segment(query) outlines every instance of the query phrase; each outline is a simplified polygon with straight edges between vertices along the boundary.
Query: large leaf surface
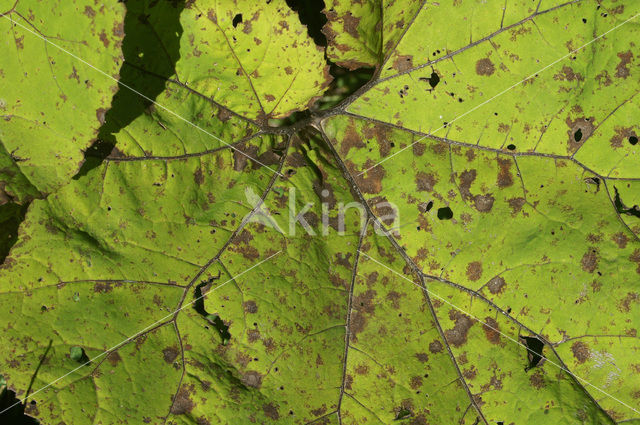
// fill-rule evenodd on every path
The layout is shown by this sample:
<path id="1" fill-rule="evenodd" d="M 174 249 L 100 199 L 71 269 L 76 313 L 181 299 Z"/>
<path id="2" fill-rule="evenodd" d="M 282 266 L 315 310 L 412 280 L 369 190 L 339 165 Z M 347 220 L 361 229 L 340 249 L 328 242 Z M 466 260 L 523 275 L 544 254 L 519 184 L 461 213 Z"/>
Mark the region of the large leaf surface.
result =
<path id="1" fill-rule="evenodd" d="M 636 92 L 638 87 L 637 22 L 620 25 L 639 11 L 617 1 L 548 2 L 327 2 L 327 58 L 348 67 L 377 65 L 374 79 L 341 105 L 285 128 L 268 127 L 268 119 L 285 117 L 321 95 L 329 79 L 322 55 L 285 1 L 264 2 L 127 2 L 126 18 L 112 12 L 124 28 L 122 80 L 147 98 L 119 89 L 99 134 L 113 150 L 71 181 L 73 161 L 50 163 L 60 189 L 30 204 L 16 242 L 0 270 L 1 374 L 23 398 L 37 368 L 27 411 L 45 423 L 135 423 L 220 424 L 226 423 L 605 424 L 639 421 L 640 369 L 638 359 L 640 244 Z M 13 119 L 0 128 L 12 136 L 0 193 L 22 202 L 48 189 L 10 152 L 29 148 L 48 159 L 41 147 L 23 141 L 35 131 L 12 126 Z M 95 126 L 82 137 L 63 132 L 62 146 L 76 153 L 95 138 Z M 50 8 L 37 13 L 34 2 L 31 21 L 53 23 Z M 351 204 L 340 232 L 341 207 L 353 202 L 365 205 L 363 214 Z M 55 16 L 70 23 L 81 18 L 76 11 Z M 57 97 L 44 92 L 41 100 L 55 105 Z M 73 101 L 89 103 L 98 90 Z M 615 31 L 574 52 L 613 27 Z M 5 75 L 5 81 L 17 84 L 22 77 Z M 29 43 L 45 43 L 28 32 Z M 307 209 L 298 223 L 290 218 Z M 46 147 L 58 139 L 46 136 Z"/>

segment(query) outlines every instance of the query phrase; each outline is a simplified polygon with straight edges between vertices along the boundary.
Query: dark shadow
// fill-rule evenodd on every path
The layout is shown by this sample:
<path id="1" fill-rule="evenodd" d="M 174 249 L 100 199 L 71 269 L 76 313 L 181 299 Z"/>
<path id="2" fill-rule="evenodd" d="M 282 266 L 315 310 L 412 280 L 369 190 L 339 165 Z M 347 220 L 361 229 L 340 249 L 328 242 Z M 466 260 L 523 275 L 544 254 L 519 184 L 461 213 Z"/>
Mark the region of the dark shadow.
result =
<path id="1" fill-rule="evenodd" d="M 34 418 L 25 414 L 25 407 L 16 396 L 15 392 L 6 388 L 0 392 L 0 412 L 7 408 L 10 409 L 1 414 L 0 421 L 3 425 L 37 425 L 41 423 Z M 36 406 L 35 401 L 32 401 L 28 403 L 26 410 L 35 410 Z"/>
<path id="2" fill-rule="evenodd" d="M 120 70 L 119 89 L 113 98 L 111 107 L 106 113 L 96 141 L 85 151 L 85 161 L 74 178 L 76 180 L 101 164 L 116 146 L 115 134 L 128 125 L 147 110 L 152 103 L 149 99 L 153 100 L 164 91 L 166 79 L 174 75 L 175 64 L 179 58 L 179 43 L 183 31 L 179 21 L 180 15 L 184 7 L 184 0 L 175 1 L 160 0 L 124 1 L 127 9 L 124 21 L 124 37 L 122 46 L 124 61 Z M 147 96 L 147 100 L 138 93 Z"/>
<path id="3" fill-rule="evenodd" d="M 287 5 L 295 12 L 298 14 L 301 23 L 307 27 L 308 34 L 314 41 L 316 45 L 323 47 L 327 47 L 327 41 L 326 37 L 322 32 L 322 27 L 326 24 L 327 20 L 326 16 L 321 12 L 325 9 L 325 4 L 323 0 L 286 0 Z"/>
<path id="4" fill-rule="evenodd" d="M 614 185 L 615 195 L 614 202 L 617 212 L 621 214 L 625 214 L 633 216 L 640 218 L 640 208 L 638 205 L 634 205 L 629 209 L 622 201 L 618 189 Z"/>
<path id="5" fill-rule="evenodd" d="M 2 264 L 9 253 L 11 248 L 17 241 L 18 229 L 24 218 L 29 204 L 21 205 L 11 202 L 0 205 L 0 264 Z"/>
<path id="6" fill-rule="evenodd" d="M 541 340 L 534 336 L 525 336 L 521 338 L 527 349 L 527 354 L 528 364 L 525 368 L 525 372 L 539 365 L 542 359 L 542 355 L 544 344 Z"/>

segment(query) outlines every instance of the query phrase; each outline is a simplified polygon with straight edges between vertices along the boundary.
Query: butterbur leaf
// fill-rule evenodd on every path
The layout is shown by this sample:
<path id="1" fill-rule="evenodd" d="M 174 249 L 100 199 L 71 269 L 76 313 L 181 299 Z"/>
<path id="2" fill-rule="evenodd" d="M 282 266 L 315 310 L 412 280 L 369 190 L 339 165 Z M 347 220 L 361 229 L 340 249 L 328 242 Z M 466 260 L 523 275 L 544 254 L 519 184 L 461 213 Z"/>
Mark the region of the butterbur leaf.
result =
<path id="1" fill-rule="evenodd" d="M 0 120 L 0 197 L 13 227 L 1 228 L 17 242 L 3 244 L 7 256 L 0 268 L 0 372 L 17 398 L 36 402 L 28 412 L 43 423 L 273 424 L 631 424 L 639 421 L 640 374 L 638 331 L 640 327 L 640 177 L 638 165 L 639 9 L 633 3 L 610 0 L 556 1 L 325 1 L 325 9 L 284 0 L 256 1 L 116 2 L 99 7 L 76 1 L 52 8 L 34 0 L 4 6 L 10 66 L 0 65 L 4 121 Z M 82 91 L 60 76 L 89 73 L 92 69 L 38 37 L 62 43 L 136 92 L 94 73 Z M 330 84 L 332 74 L 354 76 L 343 69 L 375 68 L 372 79 L 345 97 L 346 79 Z M 30 21 L 36 35 L 10 25 Z M 105 122 L 87 116 L 103 107 Z M 109 42 L 96 49 L 103 27 Z M 20 115 L 38 124 L 16 126 Z M 24 89 L 25 79 L 47 87 Z M 323 23 L 326 47 L 316 30 Z"/>

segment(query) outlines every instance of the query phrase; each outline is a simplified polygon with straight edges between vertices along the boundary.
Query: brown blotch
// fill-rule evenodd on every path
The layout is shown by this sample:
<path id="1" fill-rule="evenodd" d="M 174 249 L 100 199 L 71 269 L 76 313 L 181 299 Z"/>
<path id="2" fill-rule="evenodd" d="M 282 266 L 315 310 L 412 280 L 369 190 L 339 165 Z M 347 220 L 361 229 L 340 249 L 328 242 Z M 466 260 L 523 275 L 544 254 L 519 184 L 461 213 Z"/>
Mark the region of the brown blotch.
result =
<path id="1" fill-rule="evenodd" d="M 412 376 L 410 383 L 410 387 L 415 390 L 416 390 L 422 386 L 422 377 L 420 376 L 414 376 L 413 378 Z"/>
<path id="2" fill-rule="evenodd" d="M 516 197 L 518 198 L 513 198 L 508 200 L 509 205 L 512 211 L 512 215 L 514 215 L 521 211 L 523 206 L 527 203 L 526 202 L 525 198 L 521 197 Z"/>
<path id="3" fill-rule="evenodd" d="M 418 172 L 415 179 L 416 184 L 418 191 L 428 191 L 428 192 L 432 191 L 434 187 L 438 182 L 438 178 L 433 174 L 422 172 Z"/>
<path id="4" fill-rule="evenodd" d="M 259 372 L 255 371 L 249 371 L 241 376 L 241 381 L 245 386 L 253 388 L 260 388 L 262 383 L 262 376 Z"/>
<path id="5" fill-rule="evenodd" d="M 196 184 L 201 185 L 203 182 L 204 184 L 204 175 L 202 171 L 203 170 L 199 168 L 195 171 L 194 176 L 194 180 Z"/>
<path id="6" fill-rule="evenodd" d="M 637 265 L 636 271 L 639 275 L 640 273 L 640 249 L 637 249 L 630 255 L 629 260 L 636 263 Z"/>
<path id="7" fill-rule="evenodd" d="M 413 57 L 409 55 L 401 55 L 396 58 L 393 65 L 393 68 L 400 72 L 404 72 L 413 68 L 413 64 L 412 61 Z"/>
<path id="8" fill-rule="evenodd" d="M 474 281 L 476 281 L 480 279 L 482 275 L 483 268 L 482 267 L 482 263 L 478 261 L 475 261 L 468 264 L 466 270 L 466 274 L 469 280 Z"/>
<path id="9" fill-rule="evenodd" d="M 501 293 L 506 285 L 505 279 L 500 276 L 497 276 L 493 278 L 487 283 L 487 286 L 489 290 L 492 294 L 496 294 Z"/>
<path id="10" fill-rule="evenodd" d="M 507 159 L 497 158 L 499 169 L 497 180 L 498 187 L 502 188 L 511 186 L 513 183 L 513 176 L 510 170 L 512 163 L 513 163 L 511 159 Z"/>
<path id="11" fill-rule="evenodd" d="M 460 174 L 459 181 L 459 185 L 461 194 L 463 199 L 468 200 L 472 198 L 470 190 L 471 185 L 472 185 L 476 178 L 477 173 L 476 170 L 465 170 Z"/>
<path id="12" fill-rule="evenodd" d="M 573 69 L 565 65 L 558 74 L 554 75 L 554 80 L 567 81 L 584 81 L 584 77 L 579 73 L 575 73 Z"/>
<path id="13" fill-rule="evenodd" d="M 102 108 L 100 108 L 96 110 L 96 116 L 98 120 L 101 125 L 105 123 L 106 109 Z"/>
<path id="14" fill-rule="evenodd" d="M 583 363 L 590 358 L 590 351 L 588 347 L 585 343 L 579 341 L 572 344 L 571 349 L 573 355 L 578 362 L 579 363 Z"/>
<path id="15" fill-rule="evenodd" d="M 280 416 L 278 411 L 278 407 L 272 402 L 265 404 L 262 407 L 263 411 L 265 415 L 266 416 L 273 420 L 278 420 Z"/>
<path id="16" fill-rule="evenodd" d="M 480 212 L 490 212 L 495 200 L 491 194 L 484 195 L 476 195 L 473 199 L 475 208 Z"/>
<path id="17" fill-rule="evenodd" d="M 616 55 L 620 58 L 620 63 L 616 67 L 616 77 L 626 79 L 630 74 L 628 66 L 633 58 L 634 57 L 631 51 L 621 52 Z"/>
<path id="18" fill-rule="evenodd" d="M 359 38 L 360 36 L 358 32 L 358 28 L 360 19 L 352 15 L 351 12 L 347 12 L 347 14 L 342 17 L 343 21 L 343 27 L 344 31 L 350 35 L 355 38 Z"/>
<path id="19" fill-rule="evenodd" d="M 490 317 L 486 317 L 483 325 L 483 329 L 487 338 L 487 340 L 493 344 L 499 344 L 500 342 L 499 323 L 498 325 L 497 321 Z"/>
<path id="20" fill-rule="evenodd" d="M 345 130 L 344 136 L 340 145 L 340 154 L 345 158 L 349 152 L 353 148 L 357 149 L 366 147 L 359 132 L 357 131 L 354 123 L 351 121 Z"/>
<path id="21" fill-rule="evenodd" d="M 87 17 L 93 18 L 96 14 L 96 13 L 93 8 L 92 8 L 89 6 L 85 6 L 84 13 Z"/>
<path id="22" fill-rule="evenodd" d="M 426 363 L 429 359 L 428 354 L 426 353 L 416 353 L 415 355 L 418 360 L 423 363 Z"/>
<path id="23" fill-rule="evenodd" d="M 364 169 L 372 168 L 365 172 L 367 173 L 357 176 L 356 179 L 358 185 L 363 192 L 369 194 L 376 194 L 381 192 L 382 188 L 382 180 L 385 175 L 385 169 L 380 165 L 373 166 L 376 164 L 372 160 L 368 159 L 365 165 Z"/>
<path id="24" fill-rule="evenodd" d="M 637 293 L 627 293 L 627 295 L 621 301 L 619 305 L 619 310 L 623 312 L 628 313 L 630 310 L 632 301 L 633 302 L 640 302 L 640 295 Z"/>
<path id="25" fill-rule="evenodd" d="M 243 303 L 243 305 L 244 311 L 248 313 L 257 313 L 258 309 L 256 302 L 252 300 L 250 300 Z"/>
<path id="26" fill-rule="evenodd" d="M 107 293 L 112 291 L 113 289 L 111 282 L 96 282 L 94 286 L 94 292 L 99 293 Z"/>
<path id="27" fill-rule="evenodd" d="M 588 252 L 583 255 L 581 262 L 582 269 L 587 272 L 592 273 L 594 272 L 597 266 L 598 262 L 597 252 L 595 248 L 591 248 Z"/>
<path id="28" fill-rule="evenodd" d="M 385 197 L 380 196 L 376 196 L 369 201 L 370 204 L 374 213 L 385 225 L 389 226 L 393 224 L 397 216 L 397 212 Z"/>
<path id="29" fill-rule="evenodd" d="M 118 352 L 116 351 L 115 351 L 108 354 L 106 359 L 112 366 L 116 366 L 118 363 L 122 361 L 122 359 Z"/>
<path id="30" fill-rule="evenodd" d="M 628 240 L 628 238 L 624 233 L 620 232 L 618 233 L 617 233 L 612 236 L 612 240 L 617 244 L 620 249 L 624 249 L 626 247 Z"/>
<path id="31" fill-rule="evenodd" d="M 456 320 L 453 328 L 445 331 L 445 336 L 448 342 L 455 347 L 459 347 L 466 343 L 467 339 L 467 335 L 469 330 L 474 324 L 472 319 L 456 310 L 452 310 L 449 312 L 449 316 L 452 320 Z"/>
<path id="32" fill-rule="evenodd" d="M 484 58 L 477 61 L 475 69 L 477 74 L 483 76 L 488 76 L 492 75 L 495 71 L 495 67 L 494 65 L 489 58 Z"/>
<path id="33" fill-rule="evenodd" d="M 594 123 L 595 119 L 594 117 L 586 118 L 579 118 L 572 121 L 568 116 L 565 122 L 569 128 L 567 132 L 568 138 L 568 146 L 571 153 L 575 152 L 593 133 L 595 129 Z M 580 140 L 576 141 L 577 134 L 580 134 Z"/>
<path id="34" fill-rule="evenodd" d="M 179 354 L 177 348 L 172 346 L 173 347 L 166 347 L 166 348 L 162 350 L 163 356 L 165 362 L 170 364 L 174 362 L 178 356 Z"/>
<path id="35" fill-rule="evenodd" d="M 530 377 L 530 383 L 534 388 L 539 389 L 545 386 L 544 379 L 542 372 L 540 370 L 536 370 Z"/>
<path id="36" fill-rule="evenodd" d="M 437 353 L 441 352 L 443 348 L 443 344 L 439 341 L 437 340 L 435 340 L 429 344 L 429 351 L 432 353 Z"/>
<path id="37" fill-rule="evenodd" d="M 194 407 L 194 404 L 190 396 L 193 388 L 192 386 L 183 386 L 178 392 L 170 409 L 171 413 L 175 415 L 179 415 L 187 413 L 192 411 Z"/>
<path id="38" fill-rule="evenodd" d="M 633 127 L 627 127 L 615 126 L 614 129 L 615 133 L 610 140 L 611 147 L 615 148 L 619 148 L 623 147 L 624 142 L 631 137 L 638 137 L 634 130 L 633 132 Z"/>

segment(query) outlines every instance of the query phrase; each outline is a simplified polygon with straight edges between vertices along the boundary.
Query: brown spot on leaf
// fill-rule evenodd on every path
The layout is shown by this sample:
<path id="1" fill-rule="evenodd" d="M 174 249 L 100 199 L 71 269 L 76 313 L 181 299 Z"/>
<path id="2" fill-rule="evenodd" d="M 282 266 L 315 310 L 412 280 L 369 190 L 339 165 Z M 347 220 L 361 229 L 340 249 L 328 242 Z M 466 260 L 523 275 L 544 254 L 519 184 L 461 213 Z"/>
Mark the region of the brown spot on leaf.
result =
<path id="1" fill-rule="evenodd" d="M 544 377 L 541 370 L 537 369 L 530 377 L 530 383 L 534 388 L 539 389 L 545 386 L 544 379 Z"/>
<path id="2" fill-rule="evenodd" d="M 203 182 L 204 184 L 204 176 L 202 171 L 203 170 L 199 168 L 195 171 L 194 176 L 194 180 L 196 184 L 201 185 Z"/>
<path id="3" fill-rule="evenodd" d="M 96 15 L 96 13 L 93 8 L 89 6 L 85 6 L 84 13 L 87 17 L 92 18 Z"/>
<path id="4" fill-rule="evenodd" d="M 180 388 L 175 398 L 170 410 L 173 415 L 179 415 L 187 413 L 192 411 L 194 407 L 194 404 L 191 398 L 191 394 L 193 390 L 193 387 L 189 385 Z"/>
<path id="5" fill-rule="evenodd" d="M 429 359 L 428 354 L 426 353 L 416 353 L 415 355 L 418 360 L 423 363 L 426 363 Z"/>
<path id="6" fill-rule="evenodd" d="M 585 343 L 580 341 L 574 342 L 571 346 L 571 350 L 578 363 L 583 363 L 590 358 L 590 351 L 588 347 Z"/>
<path id="7" fill-rule="evenodd" d="M 265 404 L 262 407 L 263 411 L 265 415 L 266 416 L 273 420 L 278 420 L 280 417 L 278 410 L 278 407 L 272 402 Z"/>
<path id="8" fill-rule="evenodd" d="M 255 371 L 249 371 L 241 376 L 241 381 L 245 386 L 253 388 L 260 388 L 262 383 L 262 376 L 259 372 Z"/>
<path id="9" fill-rule="evenodd" d="M 433 174 L 422 172 L 418 172 L 415 179 L 416 184 L 418 191 L 432 191 L 438 180 L 437 176 Z"/>
<path id="10" fill-rule="evenodd" d="M 628 240 L 628 238 L 624 233 L 620 232 L 618 233 L 617 233 L 612 236 L 612 240 L 617 244 L 620 249 L 622 249 L 626 247 Z"/>
<path id="11" fill-rule="evenodd" d="M 494 198 L 489 193 L 485 195 L 476 195 L 473 199 L 475 208 L 480 212 L 490 212 L 494 203 Z"/>
<path id="12" fill-rule="evenodd" d="M 501 276 L 497 276 L 493 278 L 487 283 L 487 286 L 489 290 L 492 294 L 496 294 L 501 293 L 506 284 L 505 280 Z"/>
<path id="13" fill-rule="evenodd" d="M 637 265 L 636 271 L 639 275 L 640 273 L 640 249 L 637 249 L 630 255 L 629 260 L 636 263 Z"/>
<path id="14" fill-rule="evenodd" d="M 573 121 L 567 116 L 566 123 L 569 128 L 567 132 L 568 138 L 568 147 L 570 152 L 575 152 L 593 133 L 595 128 L 594 123 L 595 119 L 594 117 L 586 118 L 579 118 Z"/>
<path id="15" fill-rule="evenodd" d="M 590 273 L 594 272 L 597 266 L 598 262 L 597 252 L 594 248 L 590 248 L 588 252 L 583 255 L 581 262 L 582 269 Z"/>
<path id="16" fill-rule="evenodd" d="M 511 186 L 513 183 L 513 176 L 510 170 L 511 166 L 514 162 L 510 159 L 496 158 L 499 166 L 499 170 L 497 178 L 498 187 L 502 188 Z"/>
<path id="17" fill-rule="evenodd" d="M 466 315 L 456 310 L 451 310 L 449 313 L 450 318 L 455 321 L 454 327 L 451 329 L 445 331 L 445 336 L 448 342 L 455 347 L 459 347 L 466 343 L 467 339 L 467 335 L 469 330 L 473 324 L 472 319 Z"/>
<path id="18" fill-rule="evenodd" d="M 250 300 L 243 303 L 243 305 L 244 311 L 248 313 L 257 313 L 258 309 L 256 302 L 252 300 Z"/>
<path id="19" fill-rule="evenodd" d="M 101 125 L 105 123 L 105 121 L 106 109 L 102 108 L 100 108 L 96 110 L 96 116 L 98 120 Z"/>
<path id="20" fill-rule="evenodd" d="M 178 356 L 179 354 L 178 350 L 177 348 L 172 346 L 173 347 L 166 347 L 166 348 L 162 350 L 163 356 L 165 362 L 170 364 L 174 362 Z"/>
<path id="21" fill-rule="evenodd" d="M 376 194 L 381 192 L 382 188 L 382 181 L 385 175 L 385 169 L 380 165 L 376 165 L 370 158 L 365 164 L 365 169 L 373 167 L 363 174 L 355 177 L 358 185 L 363 192 L 369 194 Z"/>
<path id="22" fill-rule="evenodd" d="M 487 338 L 487 340 L 493 344 L 499 344 L 500 340 L 499 325 L 496 320 L 490 317 L 486 317 L 483 324 L 483 329 Z"/>
<path id="23" fill-rule="evenodd" d="M 478 261 L 475 261 L 468 264 L 466 270 L 466 274 L 469 280 L 474 281 L 476 281 L 480 279 L 482 275 L 483 268 L 482 267 L 482 263 Z"/>
<path id="24" fill-rule="evenodd" d="M 429 351 L 432 353 L 437 353 L 441 352 L 443 348 L 443 344 L 439 341 L 437 340 L 433 340 L 429 345 Z"/>
<path id="25" fill-rule="evenodd" d="M 484 58 L 477 61 L 475 69 L 477 74 L 483 76 L 488 76 L 492 75 L 495 71 L 495 67 L 494 65 L 489 58 Z"/>
<path id="26" fill-rule="evenodd" d="M 340 145 L 340 154 L 345 158 L 353 147 L 357 149 L 366 147 L 362 140 L 362 137 L 356 129 L 354 123 L 351 121 L 345 130 L 344 136 Z"/>
<path id="27" fill-rule="evenodd" d="M 616 67 L 616 77 L 626 79 L 630 74 L 628 66 L 633 58 L 632 52 L 630 50 L 626 52 L 621 52 L 616 55 L 620 58 L 620 62 Z"/>
<path id="28" fill-rule="evenodd" d="M 579 73 L 575 73 L 573 69 L 566 65 L 564 65 L 560 72 L 553 76 L 555 80 L 566 81 L 584 81 L 584 77 Z"/>
<path id="29" fill-rule="evenodd" d="M 123 360 L 117 351 L 113 351 L 107 355 L 107 361 L 113 366 L 115 366 Z"/>
<path id="30" fill-rule="evenodd" d="M 399 72 L 404 72 L 413 68 L 412 58 L 414 58 L 412 56 L 408 55 L 399 55 L 394 62 L 393 67 L 395 69 Z"/>

